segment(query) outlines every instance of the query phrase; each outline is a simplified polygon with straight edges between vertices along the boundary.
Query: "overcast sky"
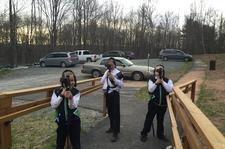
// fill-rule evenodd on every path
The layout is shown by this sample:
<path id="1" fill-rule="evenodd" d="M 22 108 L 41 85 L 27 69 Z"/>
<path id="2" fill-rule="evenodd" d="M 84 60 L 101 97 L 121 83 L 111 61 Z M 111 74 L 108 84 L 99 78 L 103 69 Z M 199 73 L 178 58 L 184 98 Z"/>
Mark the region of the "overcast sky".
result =
<path id="1" fill-rule="evenodd" d="M 191 3 L 195 2 L 199 5 L 201 0 L 153 0 L 156 5 L 156 9 L 161 13 L 163 13 L 167 11 L 173 11 L 177 13 L 183 14 L 189 12 L 190 7 Z M 112 0 L 118 3 L 123 7 L 125 11 L 128 11 L 133 8 L 136 9 L 139 7 L 142 2 L 146 1 L 148 0 Z M 225 0 L 203 0 L 206 6 L 206 8 L 211 7 L 217 9 L 222 12 L 225 13 L 225 7 L 224 9 L 225 4 Z M 106 1 L 108 0 L 99 0 L 101 3 Z"/>
<path id="2" fill-rule="evenodd" d="M 156 13 L 159 14 L 163 14 L 168 11 L 172 11 L 173 12 L 180 17 L 180 21 L 183 22 L 183 18 L 185 14 L 189 14 L 190 10 L 190 5 L 194 2 L 196 2 L 197 5 L 199 5 L 201 0 L 153 0 L 156 8 Z M 113 0 L 113 1 L 118 3 L 123 9 L 125 14 L 129 12 L 129 10 L 133 9 L 136 10 L 144 1 L 148 1 L 146 0 Z M 223 13 L 225 17 L 225 7 L 224 9 L 225 4 L 225 0 L 204 0 L 205 9 L 211 7 L 215 9 L 220 13 Z M 4 11 L 2 10 L 7 6 L 8 8 L 8 0 L 0 0 L 0 12 Z M 26 5 L 30 5 L 30 0 L 17 0 L 23 3 L 19 3 L 25 7 L 24 9 L 30 6 L 24 6 Z M 109 0 L 98 0 L 100 4 L 101 4 Z"/>
<path id="3" fill-rule="evenodd" d="M 180 25 L 183 24 L 184 20 L 184 15 L 190 13 L 190 8 L 191 4 L 196 3 L 199 7 L 200 5 L 201 0 L 153 0 L 156 9 L 156 13 L 159 14 L 163 14 L 166 12 L 170 11 L 174 12 L 174 14 L 178 15 L 180 19 Z M 112 1 L 116 2 L 123 7 L 124 13 L 129 12 L 129 10 L 133 9 L 136 10 L 142 3 L 148 1 L 146 0 L 114 0 Z M 204 6 L 206 9 L 212 7 L 210 8 L 214 8 L 219 14 L 222 13 L 225 17 L 225 0 L 203 0 Z M 99 0 L 100 4 L 108 0 Z"/>

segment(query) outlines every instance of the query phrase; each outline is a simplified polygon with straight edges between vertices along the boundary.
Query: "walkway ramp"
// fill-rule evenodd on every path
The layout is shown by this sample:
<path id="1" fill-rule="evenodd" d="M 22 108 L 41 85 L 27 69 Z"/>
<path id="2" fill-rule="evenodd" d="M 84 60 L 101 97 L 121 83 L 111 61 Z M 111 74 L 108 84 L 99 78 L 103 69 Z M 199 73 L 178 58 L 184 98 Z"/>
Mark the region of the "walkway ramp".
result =
<path id="1" fill-rule="evenodd" d="M 144 143 L 140 141 L 140 132 L 143 127 L 145 118 L 147 111 L 147 101 L 142 100 L 138 99 L 135 95 L 140 88 L 126 87 L 121 90 L 120 110 L 121 108 L 121 131 L 119 135 L 119 140 L 114 143 L 110 142 L 112 135 L 105 133 L 109 126 L 109 122 L 108 118 L 105 119 L 99 123 L 98 123 L 96 127 L 92 129 L 89 133 L 82 136 L 81 140 L 82 148 L 85 149 L 150 149 L 148 148 L 157 149 L 164 149 L 171 144 L 169 141 L 167 142 L 157 139 L 157 137 L 153 137 L 152 130 L 148 136 L 148 140 Z M 168 116 L 168 112 L 166 112 L 165 123 L 165 133 L 168 139 L 171 137 L 171 132 L 170 128 L 171 128 Z M 155 128 L 156 130 L 156 124 L 154 124 Z M 103 96 L 99 97 L 100 98 Z"/>

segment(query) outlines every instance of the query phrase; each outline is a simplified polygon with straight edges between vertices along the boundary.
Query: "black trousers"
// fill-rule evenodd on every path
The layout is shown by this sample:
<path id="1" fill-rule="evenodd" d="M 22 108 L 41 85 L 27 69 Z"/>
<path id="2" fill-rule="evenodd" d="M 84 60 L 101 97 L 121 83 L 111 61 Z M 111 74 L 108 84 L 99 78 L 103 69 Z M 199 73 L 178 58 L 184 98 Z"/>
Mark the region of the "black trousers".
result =
<path id="1" fill-rule="evenodd" d="M 148 110 L 144 124 L 144 127 L 142 131 L 141 130 L 141 135 L 146 136 L 147 136 L 147 135 L 150 131 L 155 115 L 157 116 L 157 136 L 159 137 L 164 135 L 164 125 L 163 125 L 165 113 L 167 108 L 167 106 L 160 106 L 155 103 L 151 102 L 149 102 L 148 105 Z"/>
<path id="2" fill-rule="evenodd" d="M 119 92 L 115 91 L 111 92 L 113 93 L 108 93 L 106 96 L 107 105 L 108 109 L 108 113 L 110 122 L 110 127 L 112 130 L 114 134 L 118 134 L 120 131 L 120 97 Z"/>
<path id="3" fill-rule="evenodd" d="M 68 136 L 69 136 L 71 144 L 72 144 L 72 148 L 75 149 L 80 149 L 80 129 L 81 131 L 80 119 L 77 119 L 77 120 L 67 124 L 63 123 L 65 124 L 59 124 L 57 130 L 57 138 L 56 145 L 57 143 L 56 149 L 64 149 L 66 138 Z"/>

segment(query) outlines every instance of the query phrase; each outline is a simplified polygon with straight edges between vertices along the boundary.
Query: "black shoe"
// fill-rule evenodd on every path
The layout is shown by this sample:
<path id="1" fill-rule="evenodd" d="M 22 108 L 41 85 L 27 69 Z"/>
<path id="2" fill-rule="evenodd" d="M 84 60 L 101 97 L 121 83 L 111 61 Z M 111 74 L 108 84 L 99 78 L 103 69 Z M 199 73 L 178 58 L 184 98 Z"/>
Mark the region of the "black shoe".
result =
<path id="1" fill-rule="evenodd" d="M 110 128 L 106 131 L 104 132 L 108 133 L 112 133 L 114 131 Z"/>
<path id="2" fill-rule="evenodd" d="M 118 139 L 118 135 L 117 134 L 113 134 L 111 141 L 112 142 L 116 142 Z"/>
<path id="3" fill-rule="evenodd" d="M 162 136 L 158 136 L 157 135 L 158 139 L 168 142 L 169 141 L 163 134 Z"/>
<path id="4" fill-rule="evenodd" d="M 147 140 L 147 136 L 145 135 L 141 135 L 140 141 L 141 139 L 142 142 L 146 142 Z"/>

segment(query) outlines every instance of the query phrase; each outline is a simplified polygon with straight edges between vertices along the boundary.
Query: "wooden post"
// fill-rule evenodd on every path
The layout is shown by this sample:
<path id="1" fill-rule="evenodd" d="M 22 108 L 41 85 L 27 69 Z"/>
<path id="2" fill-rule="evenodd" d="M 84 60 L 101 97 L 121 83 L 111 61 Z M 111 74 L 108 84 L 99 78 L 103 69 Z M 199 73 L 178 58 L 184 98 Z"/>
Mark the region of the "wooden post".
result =
<path id="1" fill-rule="evenodd" d="M 92 86 L 95 86 L 95 80 L 92 81 Z"/>
<path id="2" fill-rule="evenodd" d="M 103 117 L 107 116 L 106 115 L 106 97 L 104 93 L 103 95 Z"/>
<path id="3" fill-rule="evenodd" d="M 195 94 L 196 86 L 196 82 L 197 81 L 193 82 L 191 90 L 191 97 L 193 103 L 195 100 Z"/>
<path id="4" fill-rule="evenodd" d="M 12 144 L 11 139 L 11 125 L 9 120 L 8 122 L 0 123 L 0 149 L 10 149 Z M 10 97 L 4 96 L 6 95 L 0 95 L 0 116 L 3 116 L 5 112 L 6 111 L 11 107 L 12 103 L 12 98 Z"/>

